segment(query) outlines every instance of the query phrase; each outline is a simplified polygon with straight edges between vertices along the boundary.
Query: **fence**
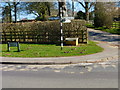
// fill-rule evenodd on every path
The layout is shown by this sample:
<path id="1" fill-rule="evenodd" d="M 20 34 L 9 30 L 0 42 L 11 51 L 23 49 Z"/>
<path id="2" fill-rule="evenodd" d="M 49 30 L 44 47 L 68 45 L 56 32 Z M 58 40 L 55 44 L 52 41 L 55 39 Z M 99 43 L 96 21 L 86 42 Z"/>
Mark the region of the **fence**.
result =
<path id="1" fill-rule="evenodd" d="M 45 22 L 39 22 L 23 23 L 15 23 L 17 24 L 10 23 L 12 24 L 4 23 L 2 25 L 2 30 L 1 28 L 0 32 L 2 35 L 1 40 L 4 44 L 5 43 L 9 41 L 16 41 L 26 43 L 26 42 L 29 43 L 59 43 L 60 41 L 60 25 L 59 21 L 47 21 Z M 70 38 L 79 38 L 79 43 L 87 43 L 87 28 L 85 26 L 85 21 L 77 20 L 75 21 L 70 22 L 72 23 L 67 23 L 63 24 L 63 27 L 64 39 L 69 37 Z"/>

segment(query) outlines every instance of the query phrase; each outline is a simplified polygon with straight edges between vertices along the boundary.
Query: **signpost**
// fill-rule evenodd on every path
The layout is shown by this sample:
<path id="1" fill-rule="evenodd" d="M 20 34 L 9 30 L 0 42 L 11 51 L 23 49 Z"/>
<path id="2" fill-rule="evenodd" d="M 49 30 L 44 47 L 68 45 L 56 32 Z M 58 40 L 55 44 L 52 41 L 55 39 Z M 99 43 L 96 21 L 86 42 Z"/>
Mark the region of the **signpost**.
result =
<path id="1" fill-rule="evenodd" d="M 61 51 L 63 48 L 63 32 L 62 23 L 70 23 L 72 19 L 73 21 L 74 17 L 62 17 L 62 8 L 60 8 L 60 24 L 61 36 Z"/>
<path id="2" fill-rule="evenodd" d="M 20 49 L 19 42 L 8 42 L 8 53 L 10 51 L 10 47 L 17 47 L 19 53 L 20 51 Z"/>
<path id="3" fill-rule="evenodd" d="M 63 48 L 63 35 L 62 24 L 63 20 L 62 19 L 62 6 L 60 9 L 60 24 L 61 36 L 61 51 Z"/>

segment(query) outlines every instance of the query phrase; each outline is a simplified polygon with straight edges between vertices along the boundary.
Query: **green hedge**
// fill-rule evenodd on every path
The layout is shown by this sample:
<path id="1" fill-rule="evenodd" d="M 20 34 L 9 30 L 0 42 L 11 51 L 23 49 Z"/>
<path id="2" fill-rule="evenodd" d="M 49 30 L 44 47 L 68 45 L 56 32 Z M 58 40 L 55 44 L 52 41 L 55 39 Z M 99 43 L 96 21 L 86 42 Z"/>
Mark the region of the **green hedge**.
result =
<path id="1" fill-rule="evenodd" d="M 38 21 L 39 22 L 35 22 L 19 23 L 3 23 L 2 25 L 1 34 L 2 32 L 2 37 L 1 41 L 3 42 L 14 41 L 25 42 L 42 43 L 55 43 L 60 42 L 60 22 L 58 21 L 46 21 L 42 22 Z M 63 26 L 64 39 L 68 37 L 75 38 L 75 37 L 79 37 L 79 42 L 84 43 L 88 42 L 87 41 L 87 30 L 86 25 L 85 27 L 86 22 L 82 20 L 74 20 L 70 23 L 64 23 Z"/>

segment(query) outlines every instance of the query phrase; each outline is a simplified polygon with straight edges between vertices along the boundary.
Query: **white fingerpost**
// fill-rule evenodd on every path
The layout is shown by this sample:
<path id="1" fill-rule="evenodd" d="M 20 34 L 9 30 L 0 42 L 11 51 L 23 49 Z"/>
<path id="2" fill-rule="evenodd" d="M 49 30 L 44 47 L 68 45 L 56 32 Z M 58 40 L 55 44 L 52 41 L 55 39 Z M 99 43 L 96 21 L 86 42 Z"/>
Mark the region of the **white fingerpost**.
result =
<path id="1" fill-rule="evenodd" d="M 60 7 L 60 24 L 61 36 L 61 51 L 63 48 L 63 36 L 62 23 L 62 7 Z"/>

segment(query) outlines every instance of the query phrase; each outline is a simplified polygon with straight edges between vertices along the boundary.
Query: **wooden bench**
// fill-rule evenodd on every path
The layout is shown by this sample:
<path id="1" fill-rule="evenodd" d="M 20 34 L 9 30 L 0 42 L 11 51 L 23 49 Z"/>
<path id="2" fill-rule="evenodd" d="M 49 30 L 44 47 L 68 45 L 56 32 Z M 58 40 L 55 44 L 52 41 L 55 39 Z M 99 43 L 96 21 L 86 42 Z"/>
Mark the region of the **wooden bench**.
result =
<path id="1" fill-rule="evenodd" d="M 78 38 L 65 38 L 65 44 L 68 45 L 73 45 L 77 46 L 78 44 Z"/>

